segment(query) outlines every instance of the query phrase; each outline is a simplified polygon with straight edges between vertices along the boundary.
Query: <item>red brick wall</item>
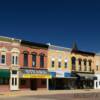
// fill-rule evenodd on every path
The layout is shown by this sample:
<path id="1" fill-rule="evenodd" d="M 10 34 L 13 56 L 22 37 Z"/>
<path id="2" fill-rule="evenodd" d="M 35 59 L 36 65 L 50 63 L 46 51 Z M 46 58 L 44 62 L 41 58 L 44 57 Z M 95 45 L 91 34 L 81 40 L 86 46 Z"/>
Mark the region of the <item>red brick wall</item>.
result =
<path id="1" fill-rule="evenodd" d="M 38 56 L 42 53 L 45 54 L 44 61 L 44 68 L 47 68 L 47 49 L 40 48 L 36 48 L 35 50 L 35 48 L 31 48 L 26 46 L 21 46 L 20 51 L 21 51 L 20 58 L 20 65 L 24 67 L 23 62 L 24 64 L 23 59 L 23 52 L 26 51 L 29 53 L 28 56 L 28 67 L 32 68 L 32 57 L 31 53 L 33 52 L 37 53 L 36 64 L 36 68 L 40 68 L 40 56 Z"/>
<path id="2" fill-rule="evenodd" d="M 6 56 L 6 65 L 4 65 L 0 64 L 0 66 L 3 66 L 1 67 L 5 66 L 10 67 L 11 63 L 11 50 L 14 48 L 18 48 L 20 51 L 19 47 L 20 49 L 20 46 L 15 46 L 11 44 L 13 43 L 8 42 L 10 43 L 4 42 L 0 42 L 0 48 L 6 48 L 7 49 Z M 0 54 L 1 56 L 1 51 Z"/>

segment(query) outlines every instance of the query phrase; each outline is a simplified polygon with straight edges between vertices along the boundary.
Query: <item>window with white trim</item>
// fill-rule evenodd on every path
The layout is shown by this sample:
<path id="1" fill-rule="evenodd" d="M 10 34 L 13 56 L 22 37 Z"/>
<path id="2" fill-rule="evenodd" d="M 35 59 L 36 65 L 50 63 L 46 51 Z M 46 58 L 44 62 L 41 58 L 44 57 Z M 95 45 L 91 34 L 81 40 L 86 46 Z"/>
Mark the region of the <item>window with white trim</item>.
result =
<path id="1" fill-rule="evenodd" d="M 1 64 L 6 64 L 6 56 L 7 55 L 3 54 L 1 56 Z"/>
<path id="2" fill-rule="evenodd" d="M 64 66 L 66 69 L 68 67 L 67 63 L 68 61 L 69 60 L 65 59 Z"/>
<path id="3" fill-rule="evenodd" d="M 18 65 L 18 55 L 12 55 L 12 64 L 14 65 Z"/>

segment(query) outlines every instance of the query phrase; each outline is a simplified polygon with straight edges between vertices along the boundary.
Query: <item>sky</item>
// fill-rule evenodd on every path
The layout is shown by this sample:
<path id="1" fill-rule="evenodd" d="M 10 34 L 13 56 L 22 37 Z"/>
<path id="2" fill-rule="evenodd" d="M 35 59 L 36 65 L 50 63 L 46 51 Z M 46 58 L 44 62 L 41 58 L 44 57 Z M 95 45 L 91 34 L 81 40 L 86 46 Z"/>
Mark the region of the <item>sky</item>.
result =
<path id="1" fill-rule="evenodd" d="M 57 45 L 66 47 L 71 48 L 74 41 L 76 41 L 77 45 L 80 50 L 87 51 L 96 52 L 100 52 L 100 0 L 0 0 L 0 35 L 3 36 L 18 38 L 19 39 L 23 39 L 35 42 L 44 43 L 50 43 L 54 45 Z"/>

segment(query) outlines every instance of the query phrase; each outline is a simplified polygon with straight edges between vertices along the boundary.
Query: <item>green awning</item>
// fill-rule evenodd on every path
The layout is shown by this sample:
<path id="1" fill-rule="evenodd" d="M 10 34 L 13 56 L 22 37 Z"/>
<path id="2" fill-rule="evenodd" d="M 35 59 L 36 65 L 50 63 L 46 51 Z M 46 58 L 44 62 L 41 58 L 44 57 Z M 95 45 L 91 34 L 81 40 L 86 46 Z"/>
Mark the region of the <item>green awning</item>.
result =
<path id="1" fill-rule="evenodd" d="M 0 77 L 3 78 L 1 77 L 5 78 L 9 78 L 10 76 L 10 70 L 4 69 L 0 69 Z"/>

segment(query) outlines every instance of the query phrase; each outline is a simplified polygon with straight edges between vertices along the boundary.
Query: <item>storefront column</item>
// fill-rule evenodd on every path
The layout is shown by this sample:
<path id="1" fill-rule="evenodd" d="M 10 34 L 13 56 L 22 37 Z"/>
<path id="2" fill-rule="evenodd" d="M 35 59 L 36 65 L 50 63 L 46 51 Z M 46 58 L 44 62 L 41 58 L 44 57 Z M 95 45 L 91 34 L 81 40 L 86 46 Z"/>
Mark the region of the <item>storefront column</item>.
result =
<path id="1" fill-rule="evenodd" d="M 94 80 L 94 89 L 98 88 L 96 86 L 97 80 Z"/>
<path id="2" fill-rule="evenodd" d="M 47 81 L 46 85 L 47 83 L 47 90 L 49 90 L 49 79 L 48 78 L 46 79 Z"/>

